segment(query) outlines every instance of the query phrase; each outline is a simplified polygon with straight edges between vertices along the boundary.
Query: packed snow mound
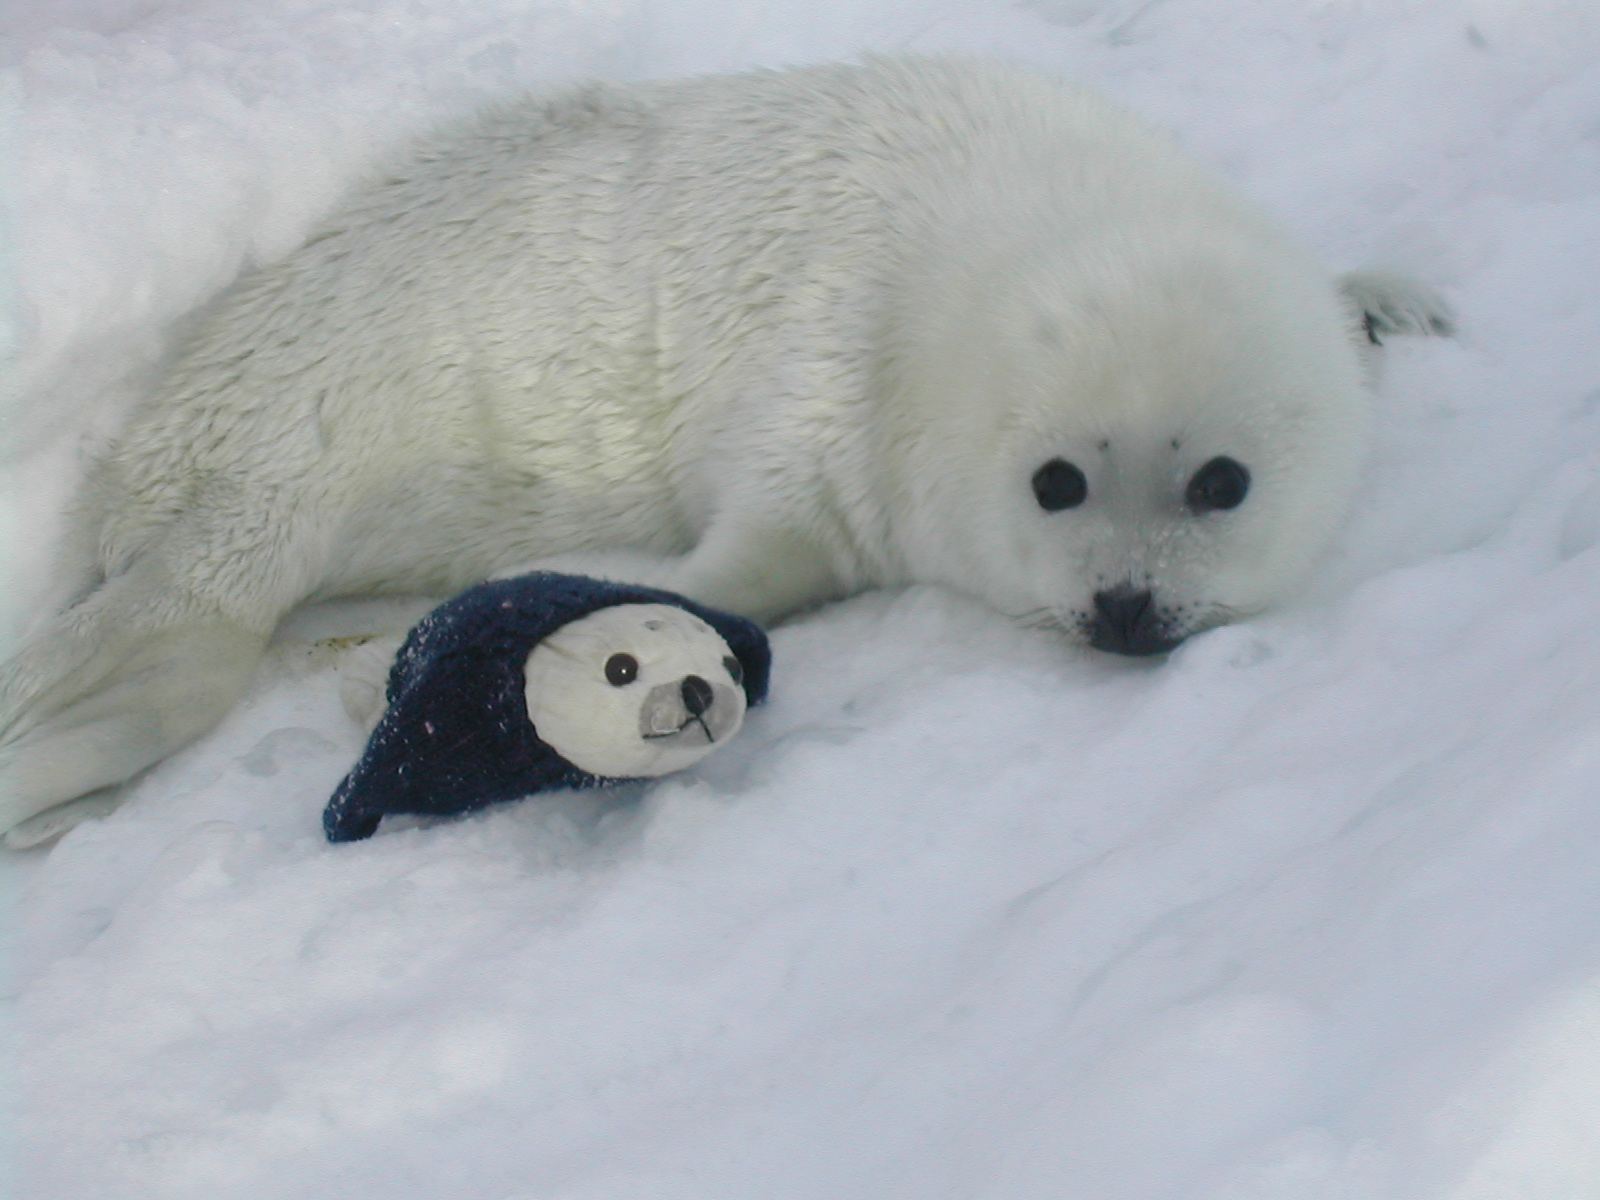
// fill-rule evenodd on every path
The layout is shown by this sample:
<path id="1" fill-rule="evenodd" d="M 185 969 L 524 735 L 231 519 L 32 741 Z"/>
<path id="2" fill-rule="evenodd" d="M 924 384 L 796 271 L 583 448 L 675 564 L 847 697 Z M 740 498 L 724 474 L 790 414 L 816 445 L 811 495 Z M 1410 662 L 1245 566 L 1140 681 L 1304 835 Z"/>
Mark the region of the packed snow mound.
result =
<path id="1" fill-rule="evenodd" d="M 39 1200 L 323 1200 L 330 1195 L 467 1200 L 889 1197 L 922 1200 L 1557 1200 L 1600 1192 L 1600 637 L 1600 274 L 1600 13 L 1585 6 L 1430 0 L 1398 7 L 1077 0 L 646 5 L 642 0 L 286 0 L 268 10 L 234 0 L 77 0 L 0 15 L 8 84 L 14 365 L 7 524 L 12 629 L 36 613 L 49 544 L 81 460 L 107 437 L 194 309 L 250 263 L 275 257 L 417 130 L 507 90 L 585 77 L 644 78 L 900 50 L 993 53 L 1099 86 L 1175 132 L 1341 269 L 1375 263 L 1407 269 L 1449 293 L 1460 337 L 1389 346 L 1378 445 L 1356 515 L 1314 587 L 1283 612 L 1197 637 L 1159 665 L 1083 654 L 937 588 L 858 596 L 775 629 L 773 696 L 722 754 L 652 786 L 546 797 L 454 822 L 393 821 L 368 843 L 328 847 L 319 813 L 364 740 L 339 703 L 340 636 L 394 618 L 396 605 L 330 605 L 287 626 L 246 700 L 213 734 L 134 784 L 123 807 L 45 850 L 0 861 L 16 909 L 7 998 L 18 1046 L 12 1191 Z"/>

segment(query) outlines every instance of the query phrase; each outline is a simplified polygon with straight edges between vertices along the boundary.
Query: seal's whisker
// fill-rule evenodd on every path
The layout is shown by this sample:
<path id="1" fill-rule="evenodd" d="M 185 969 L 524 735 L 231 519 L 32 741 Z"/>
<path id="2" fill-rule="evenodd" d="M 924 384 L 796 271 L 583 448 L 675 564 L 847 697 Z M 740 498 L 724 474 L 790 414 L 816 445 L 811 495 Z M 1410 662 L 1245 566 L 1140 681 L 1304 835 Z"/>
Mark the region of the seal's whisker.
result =
<path id="1" fill-rule="evenodd" d="M 1017 615 L 1014 619 L 1026 628 L 1035 629 L 1047 629 L 1063 624 L 1059 615 L 1052 607 L 1044 606 Z"/>

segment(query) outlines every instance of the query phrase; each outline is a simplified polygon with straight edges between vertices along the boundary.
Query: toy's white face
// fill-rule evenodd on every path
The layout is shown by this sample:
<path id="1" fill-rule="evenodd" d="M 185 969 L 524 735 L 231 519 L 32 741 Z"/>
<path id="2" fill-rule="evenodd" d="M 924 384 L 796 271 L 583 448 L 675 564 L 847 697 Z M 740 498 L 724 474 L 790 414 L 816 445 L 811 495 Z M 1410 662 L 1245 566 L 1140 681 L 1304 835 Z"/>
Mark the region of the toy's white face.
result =
<path id="1" fill-rule="evenodd" d="M 683 609 L 659 603 L 611 606 L 561 627 L 534 647 L 525 665 L 527 712 L 542 741 L 583 771 L 607 777 L 653 777 L 690 767 L 733 736 L 741 726 L 746 706 L 740 665 L 725 641 L 711 626 Z"/>

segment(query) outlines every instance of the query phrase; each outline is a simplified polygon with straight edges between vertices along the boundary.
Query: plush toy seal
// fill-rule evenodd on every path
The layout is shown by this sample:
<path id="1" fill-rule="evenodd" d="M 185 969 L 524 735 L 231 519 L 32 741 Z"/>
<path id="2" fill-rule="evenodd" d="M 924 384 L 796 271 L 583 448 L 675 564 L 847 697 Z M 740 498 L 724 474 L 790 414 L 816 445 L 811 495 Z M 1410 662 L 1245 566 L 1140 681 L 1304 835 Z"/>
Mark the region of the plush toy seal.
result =
<path id="1" fill-rule="evenodd" d="M 451 815 L 554 788 L 581 788 L 667 774 L 697 762 L 738 732 L 747 707 L 765 699 L 771 665 L 767 638 L 757 624 L 656 589 L 542 572 L 481 584 L 434 610 L 414 628 L 399 651 L 387 685 L 388 706 L 358 763 L 338 788 L 324 811 L 324 832 L 333 843 L 370 837 L 385 814 Z"/>

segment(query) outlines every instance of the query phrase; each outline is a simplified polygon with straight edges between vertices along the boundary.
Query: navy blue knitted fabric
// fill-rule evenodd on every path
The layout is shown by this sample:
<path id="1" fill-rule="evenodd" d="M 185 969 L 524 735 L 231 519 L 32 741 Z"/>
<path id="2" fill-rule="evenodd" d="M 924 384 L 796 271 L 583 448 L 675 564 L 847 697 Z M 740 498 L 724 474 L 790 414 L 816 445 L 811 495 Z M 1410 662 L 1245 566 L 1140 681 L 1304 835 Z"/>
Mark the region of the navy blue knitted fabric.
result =
<path id="1" fill-rule="evenodd" d="M 770 652 L 765 633 L 755 623 L 659 590 L 568 575 L 542 572 L 478 585 L 434 610 L 413 629 L 399 652 L 387 686 L 388 709 L 371 736 L 366 751 L 327 804 L 322 824 L 331 842 L 359 840 L 373 835 L 383 815 L 397 813 L 451 815 L 554 788 L 594 786 L 621 781 L 593 776 L 566 761 L 536 735 L 526 708 L 524 663 L 536 644 L 559 627 L 606 607 L 639 602 L 677 605 L 706 621 L 724 638 L 744 669 L 742 683 L 749 705 L 765 699 L 770 671 Z"/>

